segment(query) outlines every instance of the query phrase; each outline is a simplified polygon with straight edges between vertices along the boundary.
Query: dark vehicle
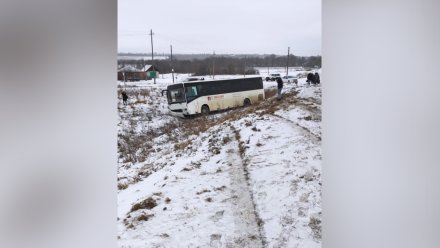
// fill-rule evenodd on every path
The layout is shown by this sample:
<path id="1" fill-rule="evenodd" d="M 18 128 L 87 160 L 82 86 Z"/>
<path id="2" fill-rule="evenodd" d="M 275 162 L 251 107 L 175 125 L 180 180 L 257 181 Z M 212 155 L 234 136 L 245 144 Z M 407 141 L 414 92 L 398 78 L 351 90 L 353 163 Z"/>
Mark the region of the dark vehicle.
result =
<path id="1" fill-rule="evenodd" d="M 264 79 L 267 81 L 274 81 L 279 77 L 280 77 L 282 76 L 278 73 L 275 73 L 271 74 L 267 77 Z"/>

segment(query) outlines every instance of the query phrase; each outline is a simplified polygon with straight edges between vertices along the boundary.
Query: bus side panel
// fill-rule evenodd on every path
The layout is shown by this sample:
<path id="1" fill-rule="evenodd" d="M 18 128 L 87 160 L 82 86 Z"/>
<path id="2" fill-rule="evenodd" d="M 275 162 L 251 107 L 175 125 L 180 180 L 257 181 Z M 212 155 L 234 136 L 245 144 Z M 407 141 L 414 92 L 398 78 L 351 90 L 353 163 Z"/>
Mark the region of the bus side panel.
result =
<path id="1" fill-rule="evenodd" d="M 206 96 L 202 96 L 187 104 L 187 108 L 188 114 L 199 114 L 201 111 L 201 107 L 206 104 L 210 107 L 210 111 L 215 111 L 238 107 L 243 106 L 245 98 L 249 98 L 252 104 L 256 103 L 260 100 L 258 95 L 262 95 L 262 99 L 264 99 L 264 89 L 257 89 L 259 90 L 254 90 L 238 92 L 229 93 L 214 95 Z"/>
<path id="2" fill-rule="evenodd" d="M 203 96 L 196 99 L 197 100 L 191 101 L 191 102 L 187 104 L 187 111 L 189 115 L 199 114 L 201 110 L 202 105 L 201 103 L 205 101 L 201 98 L 205 98 L 205 96 Z"/>

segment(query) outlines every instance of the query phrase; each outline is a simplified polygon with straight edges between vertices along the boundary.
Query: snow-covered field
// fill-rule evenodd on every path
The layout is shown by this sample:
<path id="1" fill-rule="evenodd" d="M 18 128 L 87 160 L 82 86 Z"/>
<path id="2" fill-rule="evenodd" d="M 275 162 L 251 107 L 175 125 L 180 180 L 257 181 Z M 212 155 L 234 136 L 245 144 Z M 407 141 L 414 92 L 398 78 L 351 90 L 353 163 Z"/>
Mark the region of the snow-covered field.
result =
<path id="1" fill-rule="evenodd" d="M 277 101 L 272 97 L 257 105 L 188 120 L 173 117 L 168 114 L 166 100 L 160 93 L 173 80 L 168 73 L 160 77 L 154 85 L 152 81 L 117 83 L 129 93 L 129 106 L 118 105 L 120 116 L 118 127 L 119 166 L 118 171 L 118 239 L 120 247 L 321 247 L 321 86 L 307 86 L 303 77 L 297 86 L 288 83 L 284 88 L 285 94 L 283 100 Z M 268 89 L 276 87 L 276 82 L 264 82 L 264 87 Z M 218 75 L 216 79 L 238 77 L 243 75 Z M 180 74 L 176 76 L 178 82 L 189 76 Z M 260 70 L 261 76 L 265 77 L 264 71 Z M 211 76 L 205 76 L 206 81 Z"/>

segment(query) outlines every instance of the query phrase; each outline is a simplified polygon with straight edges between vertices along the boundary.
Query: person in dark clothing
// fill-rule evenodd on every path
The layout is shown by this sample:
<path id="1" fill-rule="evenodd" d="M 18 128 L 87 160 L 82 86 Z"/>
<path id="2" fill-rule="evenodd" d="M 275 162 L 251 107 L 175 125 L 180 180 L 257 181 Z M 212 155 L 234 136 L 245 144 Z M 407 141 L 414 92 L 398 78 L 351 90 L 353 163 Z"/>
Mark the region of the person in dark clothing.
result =
<path id="1" fill-rule="evenodd" d="M 314 75 L 315 81 L 316 84 L 320 84 L 320 77 L 318 73 L 316 71 Z"/>
<path id="2" fill-rule="evenodd" d="M 278 76 L 276 80 L 277 82 L 278 93 L 277 98 L 279 100 L 281 100 L 282 94 L 283 82 L 281 78 L 279 77 Z"/>
<path id="3" fill-rule="evenodd" d="M 309 84 L 307 85 L 314 84 L 315 84 L 315 75 L 312 73 L 308 73 L 307 77 L 307 81 L 305 81 Z"/>
<path id="4" fill-rule="evenodd" d="M 121 94 L 122 96 L 124 106 L 125 105 L 127 105 L 128 96 L 124 90 Z"/>

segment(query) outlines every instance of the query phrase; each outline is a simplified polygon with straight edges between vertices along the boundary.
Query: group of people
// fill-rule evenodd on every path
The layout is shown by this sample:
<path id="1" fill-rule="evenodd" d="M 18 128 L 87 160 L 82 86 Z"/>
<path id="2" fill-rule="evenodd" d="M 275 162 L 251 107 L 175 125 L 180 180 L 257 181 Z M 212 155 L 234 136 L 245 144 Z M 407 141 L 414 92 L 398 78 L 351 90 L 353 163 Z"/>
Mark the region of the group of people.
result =
<path id="1" fill-rule="evenodd" d="M 318 73 L 316 71 L 315 74 L 311 73 L 310 72 L 307 76 L 307 81 L 306 81 L 310 86 L 310 84 L 317 85 L 315 84 L 320 84 L 320 78 Z"/>
<path id="2" fill-rule="evenodd" d="M 313 73 L 309 73 L 307 76 L 307 80 L 305 81 L 309 84 L 307 85 L 314 84 L 312 85 L 320 84 L 320 77 L 318 73 L 316 71 L 313 75 Z M 281 100 L 282 96 L 283 81 L 282 81 L 281 77 L 279 77 L 276 79 L 277 85 L 277 90 L 278 88 L 277 95 L 277 100 Z"/>

